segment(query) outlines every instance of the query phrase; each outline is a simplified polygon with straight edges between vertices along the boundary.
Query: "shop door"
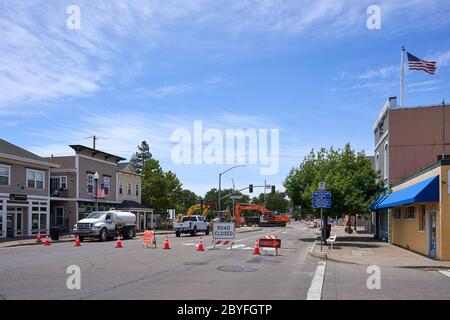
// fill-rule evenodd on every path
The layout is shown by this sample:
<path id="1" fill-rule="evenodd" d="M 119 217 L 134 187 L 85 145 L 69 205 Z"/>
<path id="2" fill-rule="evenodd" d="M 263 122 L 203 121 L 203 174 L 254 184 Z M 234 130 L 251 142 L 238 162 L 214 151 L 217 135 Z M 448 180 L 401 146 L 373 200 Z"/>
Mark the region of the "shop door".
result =
<path id="1" fill-rule="evenodd" d="M 18 207 L 7 207 L 7 237 L 11 237 L 22 236 L 23 214 L 22 208 Z"/>
<path id="2" fill-rule="evenodd" d="M 13 213 L 9 211 L 7 213 L 7 237 L 14 237 L 14 213 Z"/>
<path id="3" fill-rule="evenodd" d="M 434 211 L 430 211 L 429 216 L 429 256 L 433 258 L 436 258 L 436 212 Z"/>

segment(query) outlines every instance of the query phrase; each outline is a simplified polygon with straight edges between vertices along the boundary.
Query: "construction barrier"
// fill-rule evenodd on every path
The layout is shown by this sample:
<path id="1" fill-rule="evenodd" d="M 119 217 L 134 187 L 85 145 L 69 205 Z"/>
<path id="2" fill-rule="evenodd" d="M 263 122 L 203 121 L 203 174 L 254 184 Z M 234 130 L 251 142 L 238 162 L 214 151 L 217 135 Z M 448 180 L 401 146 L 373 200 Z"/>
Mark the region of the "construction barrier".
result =
<path id="1" fill-rule="evenodd" d="M 281 248 L 281 239 L 277 239 L 276 236 L 274 236 L 268 235 L 270 236 L 266 236 L 263 238 L 259 239 L 258 244 L 260 248 L 263 248 L 263 252 L 264 253 L 267 251 L 264 248 L 273 249 L 273 250 L 276 256 L 278 253 L 278 248 Z"/>
<path id="2" fill-rule="evenodd" d="M 143 247 L 145 247 L 149 248 L 149 246 L 154 245 L 155 249 L 157 247 L 156 242 L 156 237 L 155 239 L 154 231 L 147 230 L 142 234 Z"/>
<path id="3" fill-rule="evenodd" d="M 210 247 L 208 247 L 208 251 L 209 249 L 214 250 L 216 249 L 216 245 L 225 245 L 230 244 L 232 249 L 232 247 L 234 243 L 234 241 L 230 240 L 214 240 L 213 238 L 212 243 L 212 248 Z"/>

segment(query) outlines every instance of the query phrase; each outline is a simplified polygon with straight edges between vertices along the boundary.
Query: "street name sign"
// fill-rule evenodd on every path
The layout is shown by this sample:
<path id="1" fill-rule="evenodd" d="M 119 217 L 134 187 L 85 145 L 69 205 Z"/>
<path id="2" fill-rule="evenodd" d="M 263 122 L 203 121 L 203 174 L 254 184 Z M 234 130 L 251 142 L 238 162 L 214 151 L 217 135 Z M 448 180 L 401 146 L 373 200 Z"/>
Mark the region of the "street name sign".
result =
<path id="1" fill-rule="evenodd" d="M 213 239 L 227 240 L 234 239 L 235 239 L 235 224 L 232 222 L 226 222 L 224 223 L 214 223 L 213 226 L 213 235 L 212 233 Z"/>

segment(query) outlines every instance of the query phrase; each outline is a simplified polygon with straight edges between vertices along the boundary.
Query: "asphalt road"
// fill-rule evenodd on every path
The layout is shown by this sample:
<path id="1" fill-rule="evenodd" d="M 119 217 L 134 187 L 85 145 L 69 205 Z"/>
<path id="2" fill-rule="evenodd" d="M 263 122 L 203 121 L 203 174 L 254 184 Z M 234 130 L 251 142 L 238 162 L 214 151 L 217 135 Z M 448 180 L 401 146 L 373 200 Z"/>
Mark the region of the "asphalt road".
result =
<path id="1" fill-rule="evenodd" d="M 261 231 L 245 233 L 238 233 L 233 250 L 228 247 L 198 252 L 195 247 L 200 237 L 183 236 L 179 238 L 169 235 L 170 250 L 161 250 L 165 236 L 158 236 L 158 249 L 144 249 L 140 239 L 123 241 L 124 248 L 120 249 L 115 248 L 115 242 L 83 242 L 81 247 L 75 247 L 73 242 L 54 244 L 50 247 L 40 246 L 31 246 L 0 249 L 0 298 L 7 299 L 271 299 L 306 299 L 319 260 L 309 256 L 308 252 L 313 243 L 314 234 L 303 225 L 291 224 L 284 228 L 265 228 Z M 282 248 L 277 256 L 264 255 L 256 256 L 251 253 L 256 239 L 268 234 L 275 235 L 282 240 Z M 81 274 L 81 289 L 67 289 L 66 282 L 69 276 L 66 271 L 70 265 L 79 266 Z M 205 247 L 211 246 L 211 236 L 202 236 Z"/>

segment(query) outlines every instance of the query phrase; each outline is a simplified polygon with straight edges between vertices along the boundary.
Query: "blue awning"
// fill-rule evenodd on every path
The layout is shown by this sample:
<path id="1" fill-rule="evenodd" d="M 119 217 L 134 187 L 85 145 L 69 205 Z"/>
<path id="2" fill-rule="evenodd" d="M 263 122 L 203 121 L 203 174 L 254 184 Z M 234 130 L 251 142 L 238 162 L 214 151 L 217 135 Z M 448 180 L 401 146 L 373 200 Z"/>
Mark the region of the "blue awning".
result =
<path id="1" fill-rule="evenodd" d="M 377 209 L 378 209 L 378 205 L 389 195 L 387 194 L 380 196 L 376 199 L 369 205 L 369 209 L 373 211 Z"/>
<path id="2" fill-rule="evenodd" d="M 400 190 L 393 192 L 386 197 L 381 203 L 377 204 L 376 208 L 379 209 L 388 208 L 400 205 L 412 203 L 417 202 L 439 202 L 439 176 L 434 176 L 410 186 Z"/>

